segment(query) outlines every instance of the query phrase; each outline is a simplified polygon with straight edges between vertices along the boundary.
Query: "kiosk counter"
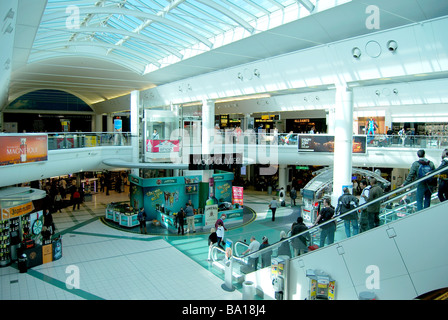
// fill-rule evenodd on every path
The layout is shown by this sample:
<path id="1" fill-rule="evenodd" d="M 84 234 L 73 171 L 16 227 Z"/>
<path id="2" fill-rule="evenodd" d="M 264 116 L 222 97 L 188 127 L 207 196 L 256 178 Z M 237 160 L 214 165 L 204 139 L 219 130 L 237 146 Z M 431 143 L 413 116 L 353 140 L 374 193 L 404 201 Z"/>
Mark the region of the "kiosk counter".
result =
<path id="1" fill-rule="evenodd" d="M 118 203 L 112 202 L 107 206 L 106 211 L 106 216 L 105 214 L 106 219 L 113 221 L 117 223 L 121 226 L 128 227 L 134 227 L 139 225 L 139 222 L 137 218 L 139 212 L 136 210 L 127 203 L 122 202 Z"/>

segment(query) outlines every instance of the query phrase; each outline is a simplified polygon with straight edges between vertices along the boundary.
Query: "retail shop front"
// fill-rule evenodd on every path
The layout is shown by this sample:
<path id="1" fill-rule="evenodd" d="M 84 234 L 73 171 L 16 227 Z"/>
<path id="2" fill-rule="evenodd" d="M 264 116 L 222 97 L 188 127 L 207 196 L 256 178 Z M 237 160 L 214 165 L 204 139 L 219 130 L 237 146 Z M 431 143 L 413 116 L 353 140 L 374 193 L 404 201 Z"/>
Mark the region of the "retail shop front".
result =
<path id="1" fill-rule="evenodd" d="M 12 187 L 0 190 L 0 208 L 1 212 L 0 229 L 0 266 L 5 267 L 16 261 L 20 260 L 25 254 L 26 258 L 26 267 L 30 268 L 62 258 L 62 237 L 53 237 L 50 233 L 46 233 L 46 227 L 44 227 L 44 199 L 46 195 L 45 191 L 31 188 Z"/>

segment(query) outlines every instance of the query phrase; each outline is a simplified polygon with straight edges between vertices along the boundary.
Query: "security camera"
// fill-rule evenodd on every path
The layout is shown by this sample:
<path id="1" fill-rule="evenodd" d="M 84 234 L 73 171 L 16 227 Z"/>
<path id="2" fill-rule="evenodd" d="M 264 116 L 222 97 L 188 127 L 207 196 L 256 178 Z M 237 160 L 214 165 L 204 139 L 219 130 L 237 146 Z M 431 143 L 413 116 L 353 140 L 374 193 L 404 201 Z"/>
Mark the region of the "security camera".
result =
<path id="1" fill-rule="evenodd" d="M 356 47 L 352 49 L 352 56 L 357 59 L 360 58 L 361 54 L 361 50 L 357 47 Z"/>
<path id="2" fill-rule="evenodd" d="M 389 42 L 388 40 L 387 46 L 388 50 L 392 52 L 395 52 L 396 51 L 398 46 L 396 41 L 392 40 L 390 40 Z"/>

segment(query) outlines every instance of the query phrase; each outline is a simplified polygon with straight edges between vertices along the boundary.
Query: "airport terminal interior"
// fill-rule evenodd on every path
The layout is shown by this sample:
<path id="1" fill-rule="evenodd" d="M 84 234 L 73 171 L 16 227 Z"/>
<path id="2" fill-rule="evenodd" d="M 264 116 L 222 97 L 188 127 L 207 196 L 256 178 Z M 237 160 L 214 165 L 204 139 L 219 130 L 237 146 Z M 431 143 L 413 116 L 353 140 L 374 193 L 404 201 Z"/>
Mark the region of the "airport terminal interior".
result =
<path id="1" fill-rule="evenodd" d="M 444 169 L 448 162 L 448 2 L 439 0 L 65 0 L 12 0 L 0 2 L 1 33 L 0 76 L 0 300 L 175 300 L 256 301 L 295 300 L 447 300 L 448 291 L 446 244 L 448 181 Z M 267 312 L 261 308 L 244 310 L 246 315 Z M 421 239 L 433 239 L 439 239 L 430 245 Z"/>

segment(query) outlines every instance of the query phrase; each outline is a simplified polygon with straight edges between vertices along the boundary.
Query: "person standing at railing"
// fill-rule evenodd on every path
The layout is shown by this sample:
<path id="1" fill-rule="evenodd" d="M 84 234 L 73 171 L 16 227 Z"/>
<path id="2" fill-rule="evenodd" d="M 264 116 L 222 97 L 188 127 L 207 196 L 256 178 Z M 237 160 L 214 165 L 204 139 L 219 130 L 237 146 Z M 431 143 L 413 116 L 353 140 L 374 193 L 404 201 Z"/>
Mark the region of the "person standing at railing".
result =
<path id="1" fill-rule="evenodd" d="M 323 203 L 324 208 L 322 208 L 316 220 L 314 225 L 320 225 L 332 219 L 335 211 L 333 206 L 331 206 L 331 200 L 328 198 L 324 198 Z M 320 247 L 324 247 L 326 239 L 328 239 L 328 244 L 334 243 L 334 236 L 336 228 L 336 222 L 331 222 L 321 226 L 320 243 Z"/>
<path id="2" fill-rule="evenodd" d="M 363 179 L 363 180 L 360 181 L 359 185 L 362 191 L 359 200 L 359 204 L 360 206 L 367 202 L 368 197 L 371 186 L 367 185 L 367 181 Z M 362 208 L 364 209 L 360 209 L 360 217 L 359 221 L 360 229 L 360 233 L 368 230 L 368 224 L 369 226 L 368 219 L 368 214 L 366 208 Z"/>
<path id="3" fill-rule="evenodd" d="M 441 203 L 442 202 L 448 200 L 448 149 L 444 149 L 442 153 L 442 159 L 441 163 L 437 169 L 435 170 L 439 170 L 445 167 L 447 168 L 444 172 L 439 174 L 438 183 L 438 197 Z"/>
<path id="4" fill-rule="evenodd" d="M 338 203 L 336 209 L 336 215 L 342 215 L 348 212 L 358 206 L 359 201 L 356 197 L 352 195 L 346 186 L 343 190 L 343 194 L 338 199 Z M 357 211 L 353 211 L 353 212 L 347 215 L 340 217 L 344 222 L 346 236 L 348 238 L 352 235 L 351 228 L 353 229 L 353 236 L 359 233 L 358 215 Z"/>
<path id="5" fill-rule="evenodd" d="M 419 160 L 415 161 L 411 166 L 410 171 L 404 182 L 401 186 L 402 187 L 418 179 L 421 179 L 431 171 L 435 170 L 435 166 L 433 162 L 425 158 L 425 151 L 422 149 L 417 152 Z M 418 183 L 416 193 L 417 211 L 430 206 L 431 197 L 432 195 L 433 181 L 437 181 L 435 179 L 431 178 Z"/>
<path id="6" fill-rule="evenodd" d="M 368 219 L 368 225 L 369 229 L 372 229 L 380 225 L 379 217 L 381 204 L 380 200 L 369 205 L 366 210 L 367 211 Z M 384 193 L 382 188 L 378 185 L 377 180 L 376 178 L 370 178 L 370 186 L 369 194 L 367 200 L 367 202 L 372 202 L 376 199 L 381 197 Z"/>
<path id="7" fill-rule="evenodd" d="M 215 228 L 211 228 L 209 237 L 208 238 L 209 251 L 208 256 L 208 261 L 212 260 L 211 259 L 211 253 L 213 246 L 215 246 L 217 244 L 218 240 L 216 230 Z"/>
<path id="8" fill-rule="evenodd" d="M 291 240 L 292 246 L 294 250 L 294 255 L 297 256 L 304 253 L 308 250 L 308 247 L 307 242 L 311 242 L 311 237 L 308 231 L 305 233 L 299 236 L 295 237 Z M 303 218 L 298 216 L 297 221 L 297 222 L 292 225 L 291 232 L 291 236 L 293 236 L 301 233 L 309 229 L 308 228 L 303 222 Z"/>
<path id="9" fill-rule="evenodd" d="M 250 240 L 250 244 L 247 250 L 243 252 L 243 255 L 245 255 L 249 253 L 253 253 L 259 250 L 260 248 L 260 243 L 256 240 L 255 236 L 252 236 Z M 247 259 L 249 259 L 248 263 L 252 268 L 255 272 L 257 269 L 259 257 L 259 254 L 254 254 Z"/>

